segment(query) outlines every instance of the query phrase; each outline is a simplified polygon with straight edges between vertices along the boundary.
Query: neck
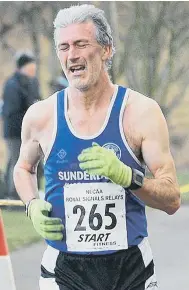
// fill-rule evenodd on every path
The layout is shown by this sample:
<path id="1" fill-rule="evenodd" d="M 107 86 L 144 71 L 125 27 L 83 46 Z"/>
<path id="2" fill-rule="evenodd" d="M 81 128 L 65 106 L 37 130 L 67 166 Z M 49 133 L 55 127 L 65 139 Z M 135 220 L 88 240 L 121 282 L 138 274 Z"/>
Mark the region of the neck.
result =
<path id="1" fill-rule="evenodd" d="M 94 85 L 90 87 L 87 91 L 79 91 L 78 89 L 70 87 L 68 89 L 68 99 L 69 109 L 73 109 L 73 108 L 81 110 L 90 111 L 97 108 L 97 107 L 109 104 L 111 98 L 114 92 L 115 88 L 113 84 L 110 80 L 109 76 L 104 76 L 104 78 L 100 78 L 98 82 Z"/>

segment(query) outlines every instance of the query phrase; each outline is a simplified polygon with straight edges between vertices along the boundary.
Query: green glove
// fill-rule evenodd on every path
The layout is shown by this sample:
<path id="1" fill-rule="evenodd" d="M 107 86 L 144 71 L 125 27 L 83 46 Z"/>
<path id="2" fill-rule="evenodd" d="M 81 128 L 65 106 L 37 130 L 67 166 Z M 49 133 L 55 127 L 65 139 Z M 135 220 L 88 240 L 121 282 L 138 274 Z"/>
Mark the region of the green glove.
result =
<path id="1" fill-rule="evenodd" d="M 114 152 L 100 146 L 96 143 L 93 142 L 91 147 L 84 150 L 81 153 L 78 157 L 79 162 L 81 163 L 79 165 L 81 169 L 86 171 L 88 174 L 97 175 L 101 175 L 106 177 L 116 184 L 120 185 L 124 187 L 128 187 L 131 185 L 132 177 L 132 169 L 119 160 Z"/>
<path id="2" fill-rule="evenodd" d="M 63 227 L 62 220 L 58 218 L 56 218 L 48 217 L 48 213 L 52 211 L 52 206 L 50 203 L 43 200 L 37 199 L 33 199 L 30 203 L 28 209 L 28 215 L 32 221 L 35 229 L 43 238 L 50 240 L 62 240 L 63 236 Z"/>

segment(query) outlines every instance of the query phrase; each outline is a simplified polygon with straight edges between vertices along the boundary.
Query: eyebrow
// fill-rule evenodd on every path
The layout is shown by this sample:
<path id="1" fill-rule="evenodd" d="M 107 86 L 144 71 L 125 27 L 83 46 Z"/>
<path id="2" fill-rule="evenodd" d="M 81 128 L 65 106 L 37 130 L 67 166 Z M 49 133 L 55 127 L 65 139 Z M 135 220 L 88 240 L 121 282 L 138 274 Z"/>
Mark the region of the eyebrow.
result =
<path id="1" fill-rule="evenodd" d="M 84 42 L 88 43 L 90 41 L 86 39 L 79 39 L 75 41 L 74 40 L 73 44 L 77 44 L 79 42 Z M 67 42 L 63 42 L 59 44 L 58 47 L 58 48 L 64 45 L 67 45 L 69 43 Z"/>

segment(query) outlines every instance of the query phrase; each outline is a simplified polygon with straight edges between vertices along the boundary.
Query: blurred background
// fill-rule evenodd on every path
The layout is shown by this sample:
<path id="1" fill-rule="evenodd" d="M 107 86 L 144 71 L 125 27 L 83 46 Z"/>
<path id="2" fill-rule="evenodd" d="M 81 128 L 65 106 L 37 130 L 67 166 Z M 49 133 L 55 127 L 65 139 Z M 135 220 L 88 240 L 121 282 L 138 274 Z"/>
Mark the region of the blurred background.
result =
<path id="1" fill-rule="evenodd" d="M 5 82 L 15 70 L 15 54 L 19 51 L 28 50 L 32 52 L 36 59 L 37 70 L 36 74 L 39 84 L 40 98 L 46 98 L 55 91 L 67 86 L 67 83 L 56 55 L 53 38 L 53 22 L 59 9 L 81 3 L 90 3 L 104 10 L 113 31 L 116 53 L 113 60 L 113 65 L 110 72 L 113 82 L 129 87 L 156 100 L 164 113 L 169 128 L 171 149 L 176 165 L 180 186 L 189 185 L 189 75 L 189 2 L 165 1 L 132 2 L 126 1 L 84 1 L 80 2 L 70 1 L 59 2 L 55 1 L 34 2 L 28 1 L 21 2 L 17 1 L 9 2 L 0 2 L 0 107 L 2 107 L 2 97 Z M 13 225 L 10 210 L 3 212 L 10 250 L 15 250 L 23 245 L 40 239 L 32 229 L 28 221 L 23 219 L 22 213 L 14 214 L 15 223 L 19 223 L 22 218 L 22 228 L 19 232 L 19 227 Z M 7 159 L 7 148 L 2 131 L 2 117 L 0 123 L 0 193 L 5 190 L 4 176 Z M 182 195 L 183 205 L 189 198 L 189 190 L 185 190 L 185 194 Z M 170 230 L 170 224 L 164 221 L 165 231 Z M 185 288 L 180 287 L 175 289 L 189 289 L 189 285 Z M 186 222 L 183 215 L 181 219 Z"/>
<path id="2" fill-rule="evenodd" d="M 148 2 L 91 1 L 82 1 L 82 3 L 92 3 L 104 10 L 113 30 L 115 44 L 117 51 L 114 57 L 113 66 L 111 73 L 113 81 L 129 87 L 142 93 L 156 100 L 161 107 L 168 123 L 170 135 L 171 148 L 176 164 L 178 170 L 185 172 L 189 164 L 189 136 L 188 132 L 189 124 L 189 116 L 188 112 L 189 104 L 189 87 L 188 83 L 189 75 L 189 2 L 156 2 L 152 1 Z M 28 49 L 32 51 L 37 61 L 37 75 L 40 85 L 41 98 L 46 98 L 55 90 L 61 80 L 62 74 L 60 65 L 56 55 L 53 39 L 53 21 L 58 10 L 80 2 L 66 2 L 46 1 L 42 2 L 38 1 L 34 2 L 27 1 L 21 2 L 17 1 L 13 2 L 0 2 L 0 96 L 2 95 L 3 85 L 6 80 L 14 70 L 14 56 L 17 51 Z M 0 167 L 3 169 L 6 157 L 4 144 L 2 139 L 0 147 Z"/>

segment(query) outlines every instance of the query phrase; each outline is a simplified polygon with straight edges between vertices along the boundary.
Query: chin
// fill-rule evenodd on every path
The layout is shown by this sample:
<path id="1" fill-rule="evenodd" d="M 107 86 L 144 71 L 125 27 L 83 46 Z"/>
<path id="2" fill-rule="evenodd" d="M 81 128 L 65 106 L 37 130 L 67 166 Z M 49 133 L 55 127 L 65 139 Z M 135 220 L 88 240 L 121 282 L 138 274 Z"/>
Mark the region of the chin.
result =
<path id="1" fill-rule="evenodd" d="M 87 91 L 90 87 L 91 86 L 87 83 L 80 83 L 82 82 L 78 83 L 74 82 L 70 85 L 73 87 L 79 90 L 80 91 Z"/>

